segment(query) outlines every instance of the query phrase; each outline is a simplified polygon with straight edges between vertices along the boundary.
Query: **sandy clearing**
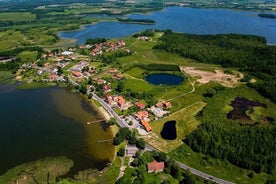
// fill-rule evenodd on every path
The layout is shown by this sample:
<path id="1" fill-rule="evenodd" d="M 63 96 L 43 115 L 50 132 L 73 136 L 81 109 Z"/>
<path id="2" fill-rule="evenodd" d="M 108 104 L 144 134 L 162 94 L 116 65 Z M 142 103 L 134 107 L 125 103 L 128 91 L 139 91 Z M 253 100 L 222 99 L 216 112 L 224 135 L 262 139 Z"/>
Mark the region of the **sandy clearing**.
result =
<path id="1" fill-rule="evenodd" d="M 230 88 L 236 87 L 239 83 L 240 79 L 244 78 L 243 77 L 243 74 L 239 72 L 234 72 L 235 74 L 233 75 L 229 74 L 225 74 L 223 70 L 215 70 L 215 72 L 211 72 L 207 71 L 199 70 L 194 67 L 180 67 L 182 71 L 183 71 L 189 75 L 190 75 L 193 77 L 201 77 L 196 81 L 202 84 L 204 84 L 208 83 L 212 81 L 217 82 L 226 87 L 232 87 Z"/>

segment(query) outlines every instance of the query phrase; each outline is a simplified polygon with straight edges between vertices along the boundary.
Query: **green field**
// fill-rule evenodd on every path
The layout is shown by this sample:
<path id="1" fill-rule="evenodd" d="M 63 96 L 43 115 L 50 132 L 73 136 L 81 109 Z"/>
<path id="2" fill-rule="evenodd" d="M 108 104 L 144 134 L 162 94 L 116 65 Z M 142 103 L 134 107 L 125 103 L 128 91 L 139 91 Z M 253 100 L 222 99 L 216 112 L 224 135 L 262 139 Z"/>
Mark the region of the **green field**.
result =
<path id="1" fill-rule="evenodd" d="M 7 12 L 3 13 L 0 13 L 0 21 L 7 21 L 20 22 L 25 21 L 23 22 L 28 22 L 34 20 L 35 20 L 36 16 L 37 15 L 35 15 L 30 12 Z"/>
<path id="2" fill-rule="evenodd" d="M 200 122 L 195 119 L 195 115 L 205 106 L 205 102 L 199 101 L 184 108 L 160 120 L 152 122 L 150 124 L 152 128 L 152 133 L 148 135 L 143 137 L 147 142 L 159 150 L 163 152 L 167 153 L 174 149 L 183 144 L 182 139 L 196 129 Z M 174 140 L 165 140 L 161 138 L 160 132 L 162 131 L 163 125 L 168 121 L 170 121 L 173 120 L 177 121 L 176 125 L 177 133 L 177 138 Z"/>

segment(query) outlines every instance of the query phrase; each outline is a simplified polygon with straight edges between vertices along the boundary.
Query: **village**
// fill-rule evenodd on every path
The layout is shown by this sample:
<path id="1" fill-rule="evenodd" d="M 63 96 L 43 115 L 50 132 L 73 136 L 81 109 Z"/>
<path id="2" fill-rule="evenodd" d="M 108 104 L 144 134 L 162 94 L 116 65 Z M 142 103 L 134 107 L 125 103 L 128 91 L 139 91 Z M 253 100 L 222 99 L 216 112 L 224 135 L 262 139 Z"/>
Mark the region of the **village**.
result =
<path id="1" fill-rule="evenodd" d="M 92 93 L 96 94 L 103 100 L 128 124 L 131 129 L 136 129 L 140 135 L 146 135 L 152 131 L 151 122 L 155 121 L 169 115 L 172 104 L 168 101 L 160 100 L 154 104 L 147 103 L 145 99 L 136 98 L 129 96 L 124 96 L 124 89 L 118 89 L 122 83 L 120 81 L 125 80 L 124 73 L 118 68 L 107 66 L 100 62 L 98 62 L 98 58 L 105 54 L 110 54 L 118 52 L 125 52 L 130 53 L 130 49 L 126 48 L 126 43 L 122 40 L 114 42 L 108 41 L 94 44 L 92 45 L 89 44 L 81 45 L 76 48 L 69 48 L 66 50 L 61 50 L 43 54 L 40 59 L 33 63 L 23 64 L 17 73 L 16 78 L 19 81 L 25 81 L 28 83 L 34 82 L 66 84 L 70 84 L 75 92 L 78 91 L 88 96 L 89 99 L 92 98 Z M 143 36 L 136 39 L 143 41 L 148 40 Z M 88 55 L 82 54 L 84 50 L 89 51 Z"/>

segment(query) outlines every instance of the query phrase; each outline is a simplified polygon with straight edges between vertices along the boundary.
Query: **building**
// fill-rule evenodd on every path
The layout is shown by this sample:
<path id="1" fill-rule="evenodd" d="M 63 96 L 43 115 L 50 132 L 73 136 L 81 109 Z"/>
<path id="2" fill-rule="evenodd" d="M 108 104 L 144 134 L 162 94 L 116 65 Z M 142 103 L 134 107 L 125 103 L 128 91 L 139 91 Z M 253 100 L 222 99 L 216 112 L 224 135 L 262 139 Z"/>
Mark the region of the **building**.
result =
<path id="1" fill-rule="evenodd" d="M 171 103 L 169 102 L 165 102 L 165 107 L 167 108 L 171 108 Z"/>
<path id="2" fill-rule="evenodd" d="M 76 77 L 80 77 L 81 75 L 81 73 L 77 71 L 72 71 L 72 75 Z"/>
<path id="3" fill-rule="evenodd" d="M 140 120 L 142 120 L 148 117 L 148 112 L 146 111 L 140 111 L 136 113 L 136 117 Z"/>
<path id="4" fill-rule="evenodd" d="M 139 149 L 134 145 L 129 145 L 130 144 L 126 145 L 125 151 L 126 149 L 126 155 L 128 156 L 132 156 L 132 157 L 136 155 L 136 153 Z"/>
<path id="5" fill-rule="evenodd" d="M 147 164 L 147 169 L 148 173 L 157 172 L 161 172 L 163 171 L 165 166 L 164 162 L 158 162 L 155 160 L 152 162 Z"/>
<path id="6" fill-rule="evenodd" d="M 141 123 L 144 127 L 147 132 L 150 132 L 152 129 L 148 122 L 147 121 L 143 119 L 142 121 L 141 119 Z"/>
<path id="7" fill-rule="evenodd" d="M 141 109 L 144 109 L 145 107 L 145 105 L 141 102 L 136 102 L 136 106 Z"/>
<path id="8" fill-rule="evenodd" d="M 125 100 L 122 96 L 118 96 L 118 100 L 117 103 L 120 108 L 124 108 L 125 104 Z"/>

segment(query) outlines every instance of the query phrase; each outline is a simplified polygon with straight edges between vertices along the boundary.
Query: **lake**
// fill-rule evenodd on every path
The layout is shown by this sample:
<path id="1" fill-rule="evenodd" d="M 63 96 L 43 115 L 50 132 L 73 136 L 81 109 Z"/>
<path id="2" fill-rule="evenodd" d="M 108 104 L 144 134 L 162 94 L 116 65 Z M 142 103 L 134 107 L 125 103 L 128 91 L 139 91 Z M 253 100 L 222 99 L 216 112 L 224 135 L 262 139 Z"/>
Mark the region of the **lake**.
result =
<path id="1" fill-rule="evenodd" d="M 15 85 L 0 85 L 0 133 L 1 137 L 0 142 L 1 147 L 0 156 L 0 175 L 17 165 L 28 162 L 51 156 L 64 156 L 73 160 L 75 164 L 70 173 L 74 175 L 77 171 L 89 168 L 96 169 L 103 169 L 106 165 L 112 161 L 114 154 L 114 147 L 111 142 L 99 143 L 96 141 L 107 139 L 111 139 L 113 136 L 111 131 L 105 124 L 97 123 L 86 126 L 86 121 L 92 121 L 101 118 L 80 95 L 73 94 L 63 88 L 56 87 L 52 88 L 25 90 L 18 90 Z"/>
<path id="2" fill-rule="evenodd" d="M 183 78 L 181 76 L 170 74 L 165 74 L 159 73 L 161 74 L 151 74 L 146 77 L 146 81 L 152 84 L 157 85 L 166 85 L 170 86 L 173 85 L 177 85 L 183 82 Z"/>
<path id="3" fill-rule="evenodd" d="M 76 39 L 78 44 L 82 44 L 89 38 L 118 38 L 127 36 L 137 32 L 139 32 L 148 28 L 153 29 L 170 29 L 177 32 L 196 34 L 210 34 L 233 33 L 255 35 L 264 36 L 269 44 L 276 44 L 276 19 L 262 18 L 258 16 L 258 12 L 241 11 L 221 9 L 204 9 L 180 7 L 168 7 L 163 10 L 147 14 L 134 14 L 126 16 L 126 18 L 149 19 L 156 21 L 156 25 L 151 25 L 131 24 L 119 22 L 102 22 L 91 25 L 86 25 L 83 30 L 64 32 L 59 33 L 59 37 L 65 38 Z"/>

